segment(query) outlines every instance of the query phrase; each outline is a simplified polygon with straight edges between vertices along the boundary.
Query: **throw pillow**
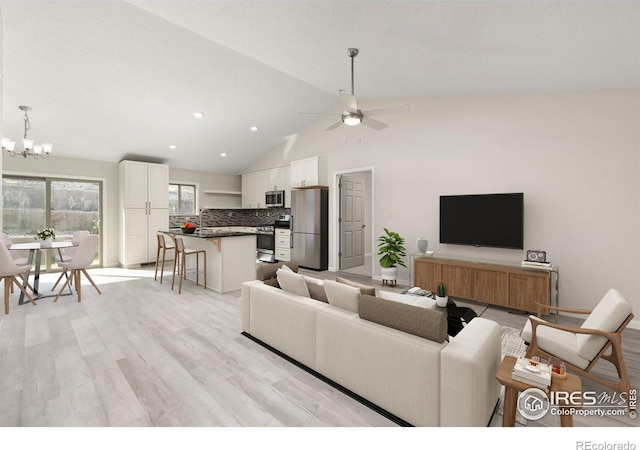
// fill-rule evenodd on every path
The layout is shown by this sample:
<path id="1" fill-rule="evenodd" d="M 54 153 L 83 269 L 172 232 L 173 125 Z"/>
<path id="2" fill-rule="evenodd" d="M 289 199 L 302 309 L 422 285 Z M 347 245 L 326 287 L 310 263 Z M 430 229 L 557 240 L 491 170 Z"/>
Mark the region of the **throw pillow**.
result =
<path id="1" fill-rule="evenodd" d="M 330 305 L 357 313 L 358 311 L 358 304 L 361 294 L 358 288 L 329 280 L 325 280 L 324 284 L 324 288 Z"/>
<path id="2" fill-rule="evenodd" d="M 281 269 L 289 272 L 295 272 L 292 269 L 285 264 L 282 264 Z"/>
<path id="3" fill-rule="evenodd" d="M 409 295 L 386 291 L 378 291 L 378 297 L 386 300 L 393 301 L 409 305 L 431 309 L 436 309 L 436 303 L 434 300 L 424 296 Z"/>
<path id="4" fill-rule="evenodd" d="M 376 323 L 437 342 L 441 343 L 448 339 L 447 332 L 447 320 L 446 315 L 442 312 L 382 299 L 364 294 L 360 299 L 359 304 L 359 314 L 361 318 Z"/>
<path id="5" fill-rule="evenodd" d="M 324 280 L 319 279 L 303 275 L 303 276 L 311 298 L 317 300 L 328 303 L 328 299 L 324 287 Z"/>
<path id="6" fill-rule="evenodd" d="M 375 287 L 359 283 L 340 277 L 336 277 L 336 282 L 340 283 L 359 288 L 362 295 L 369 295 L 376 296 Z"/>
<path id="7" fill-rule="evenodd" d="M 291 271 L 287 271 L 280 268 L 276 272 L 277 281 L 281 288 L 286 291 L 294 294 L 306 297 L 310 297 L 309 291 L 302 275 Z"/>

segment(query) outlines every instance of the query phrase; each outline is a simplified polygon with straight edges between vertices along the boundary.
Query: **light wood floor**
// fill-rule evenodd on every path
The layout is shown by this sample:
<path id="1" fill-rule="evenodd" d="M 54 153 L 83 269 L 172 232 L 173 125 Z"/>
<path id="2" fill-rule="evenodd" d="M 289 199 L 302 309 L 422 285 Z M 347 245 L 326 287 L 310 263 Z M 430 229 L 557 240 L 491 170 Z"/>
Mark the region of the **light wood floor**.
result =
<path id="1" fill-rule="evenodd" d="M 170 289 L 170 279 L 161 285 L 153 280 L 153 266 L 138 270 L 97 269 L 90 272 L 104 294 L 99 295 L 87 284 L 83 284 L 83 302 L 78 304 L 76 297 L 62 297 L 55 305 L 51 298 L 38 301 L 38 305 L 17 306 L 17 293 L 12 296 L 10 316 L 0 316 L 0 426 L 25 426 L 207 426 L 274 426 L 391 427 L 393 423 L 307 373 L 240 335 L 240 291 L 221 295 L 186 282 L 181 296 Z M 640 386 L 640 331 L 625 331 L 625 355 L 633 386 Z M 520 329 L 526 317 L 489 307 L 483 316 Z M 576 418 L 576 426 L 617 426 L 638 424 L 627 417 L 610 419 Z M 45 274 L 42 287 L 51 286 L 54 276 Z M 496 416 L 491 426 L 500 426 L 501 417 Z M 543 421 L 528 426 L 546 426 Z M 547 425 L 557 426 L 553 417 Z M 337 274 L 320 273 L 328 278 Z"/>

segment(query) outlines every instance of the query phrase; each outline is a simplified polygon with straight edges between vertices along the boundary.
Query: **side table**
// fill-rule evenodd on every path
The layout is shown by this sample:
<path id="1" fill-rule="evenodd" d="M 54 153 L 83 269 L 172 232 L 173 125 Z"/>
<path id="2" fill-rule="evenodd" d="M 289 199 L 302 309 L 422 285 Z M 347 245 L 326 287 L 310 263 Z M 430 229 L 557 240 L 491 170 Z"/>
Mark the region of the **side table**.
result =
<path id="1" fill-rule="evenodd" d="M 516 359 L 514 356 L 505 356 L 497 371 L 496 378 L 505 388 L 503 419 L 502 427 L 511 427 L 515 426 L 515 419 L 519 392 L 524 391 L 535 386 L 513 379 L 511 375 Z M 581 379 L 573 374 L 567 373 L 566 379 L 553 378 L 549 391 L 566 392 L 570 393 L 577 392 L 582 392 Z M 560 423 L 562 427 L 573 427 L 573 417 L 569 414 L 562 414 L 560 417 Z M 565 405 L 568 407 L 576 407 L 576 405 Z"/>

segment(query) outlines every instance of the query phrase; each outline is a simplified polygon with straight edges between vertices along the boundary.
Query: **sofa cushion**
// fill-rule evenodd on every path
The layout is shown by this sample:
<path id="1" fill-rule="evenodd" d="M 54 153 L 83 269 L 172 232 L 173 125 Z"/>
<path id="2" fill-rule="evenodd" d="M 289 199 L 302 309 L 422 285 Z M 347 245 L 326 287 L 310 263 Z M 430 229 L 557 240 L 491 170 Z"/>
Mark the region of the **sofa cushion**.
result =
<path id="1" fill-rule="evenodd" d="M 402 294 L 394 292 L 384 291 L 379 291 L 377 296 L 383 299 L 403 303 L 409 305 L 435 310 L 436 306 L 436 302 L 432 299 L 425 296 L 421 296 L 406 294 Z"/>
<path id="2" fill-rule="evenodd" d="M 276 271 L 276 274 L 278 283 L 282 289 L 288 292 L 305 297 L 310 297 L 309 291 L 302 275 L 291 271 L 284 270 L 281 268 Z"/>
<path id="3" fill-rule="evenodd" d="M 336 277 L 336 282 L 340 283 L 359 288 L 362 295 L 370 295 L 375 296 L 376 294 L 374 286 L 371 286 L 360 283 L 355 282 L 341 277 Z"/>
<path id="4" fill-rule="evenodd" d="M 347 285 L 330 280 L 325 280 L 324 284 L 324 288 L 330 305 L 357 313 L 358 313 L 358 304 L 361 294 L 359 288 Z"/>
<path id="5" fill-rule="evenodd" d="M 264 281 L 272 278 L 276 278 L 276 271 L 281 268 L 284 263 L 280 262 L 278 263 L 262 263 L 257 265 L 256 274 L 256 279 L 259 280 Z M 294 271 L 294 272 L 298 272 L 298 264 L 292 261 L 287 262 L 287 267 Z"/>
<path id="6" fill-rule="evenodd" d="M 328 304 L 328 299 L 324 287 L 324 280 L 322 280 L 304 275 L 303 276 L 311 298 Z"/>
<path id="7" fill-rule="evenodd" d="M 437 311 L 393 301 L 386 300 L 368 295 L 361 295 L 358 310 L 360 318 L 408 333 L 441 343 L 447 340 L 447 320 L 445 315 L 442 311 Z"/>

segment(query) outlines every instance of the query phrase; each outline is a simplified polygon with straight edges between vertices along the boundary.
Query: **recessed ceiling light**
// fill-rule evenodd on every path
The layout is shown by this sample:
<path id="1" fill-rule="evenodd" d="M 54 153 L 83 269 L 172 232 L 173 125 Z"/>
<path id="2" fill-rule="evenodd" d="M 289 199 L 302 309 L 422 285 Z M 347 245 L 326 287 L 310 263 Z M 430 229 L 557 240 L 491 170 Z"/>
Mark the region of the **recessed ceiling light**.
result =
<path id="1" fill-rule="evenodd" d="M 170 150 L 171 148 L 172 150 L 177 148 L 177 146 L 175 145 L 170 145 L 168 146 Z"/>
<path id="2" fill-rule="evenodd" d="M 199 118 L 197 119 L 204 117 L 204 113 L 202 112 L 194 112 L 193 114 L 195 118 Z"/>
<path id="3" fill-rule="evenodd" d="M 226 157 L 227 155 L 227 153 L 220 153 L 221 158 L 222 157 Z"/>
<path id="4" fill-rule="evenodd" d="M 257 126 L 253 126 L 249 129 L 254 132 L 258 130 L 258 127 Z"/>

